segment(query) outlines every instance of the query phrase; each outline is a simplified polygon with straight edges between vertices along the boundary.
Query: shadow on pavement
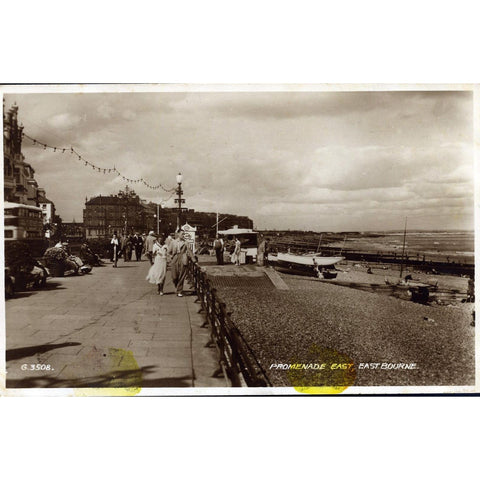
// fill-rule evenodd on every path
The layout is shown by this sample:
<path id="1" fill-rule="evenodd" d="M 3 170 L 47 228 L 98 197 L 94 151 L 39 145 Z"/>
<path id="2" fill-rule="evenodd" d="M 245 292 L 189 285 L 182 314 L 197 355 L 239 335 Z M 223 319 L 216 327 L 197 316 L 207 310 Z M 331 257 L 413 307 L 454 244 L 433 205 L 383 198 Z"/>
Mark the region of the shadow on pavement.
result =
<path id="1" fill-rule="evenodd" d="M 42 288 L 45 290 L 62 289 L 66 289 L 66 287 L 61 285 L 61 283 L 53 281 L 47 281 L 46 285 Z"/>
<path id="2" fill-rule="evenodd" d="M 67 343 L 55 344 L 48 344 L 12 349 L 6 351 L 6 361 L 15 360 L 23 358 L 32 356 L 38 353 L 45 353 L 51 350 L 73 346 L 77 346 L 82 344 L 78 342 L 65 342 Z"/>
<path id="3" fill-rule="evenodd" d="M 16 299 L 25 298 L 26 298 L 38 292 L 34 291 L 23 291 L 21 292 L 15 292 L 13 297 L 9 298 L 5 298 L 5 301 L 12 301 Z"/>
<path id="4" fill-rule="evenodd" d="M 192 377 L 188 375 L 177 377 L 151 378 L 143 379 L 143 376 L 154 371 L 155 366 L 147 366 L 137 369 L 112 371 L 107 374 L 82 378 L 68 379 L 62 379 L 49 376 L 35 377 L 7 380 L 6 385 L 7 388 L 133 388 L 138 387 L 142 388 L 159 387 L 167 388 L 192 387 Z"/>
<path id="5" fill-rule="evenodd" d="M 54 290 L 67 289 L 61 283 L 55 282 L 47 282 L 44 287 L 36 288 L 31 288 L 23 290 L 19 290 L 15 292 L 13 297 L 8 300 L 13 300 L 22 298 L 26 298 L 32 295 L 34 295 L 44 290 Z"/>

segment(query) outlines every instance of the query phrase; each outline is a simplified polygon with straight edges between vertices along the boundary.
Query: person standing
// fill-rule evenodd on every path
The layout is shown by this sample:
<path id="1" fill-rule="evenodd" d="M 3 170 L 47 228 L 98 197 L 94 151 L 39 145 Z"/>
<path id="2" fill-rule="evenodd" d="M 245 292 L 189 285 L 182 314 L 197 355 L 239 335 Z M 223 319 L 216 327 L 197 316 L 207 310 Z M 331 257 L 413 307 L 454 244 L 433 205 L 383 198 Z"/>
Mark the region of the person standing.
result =
<path id="1" fill-rule="evenodd" d="M 265 240 L 262 235 L 259 243 L 257 249 L 257 265 L 262 266 L 266 265 L 265 264 Z"/>
<path id="2" fill-rule="evenodd" d="M 114 263 L 113 267 L 116 268 L 118 259 L 120 242 L 117 236 L 117 232 L 115 231 L 113 235 L 110 243 L 111 257 L 111 261 Z"/>
<path id="3" fill-rule="evenodd" d="M 163 289 L 166 275 L 167 259 L 167 248 L 162 239 L 155 239 L 154 244 L 152 250 L 152 254 L 154 258 L 154 263 L 150 268 L 146 280 L 150 283 L 157 285 L 157 292 L 160 296 L 164 294 Z"/>
<path id="4" fill-rule="evenodd" d="M 172 280 L 175 287 L 177 296 L 182 298 L 183 294 L 183 287 L 187 272 L 188 258 L 196 264 L 196 260 L 189 245 L 185 240 L 184 233 L 180 233 L 177 240 L 171 243 L 172 258 L 171 267 Z"/>
<path id="5" fill-rule="evenodd" d="M 467 291 L 467 297 L 466 302 L 474 302 L 475 300 L 475 291 L 474 276 L 472 273 L 469 277 Z"/>
<path id="6" fill-rule="evenodd" d="M 240 240 L 236 237 L 234 237 L 235 244 L 234 251 L 232 255 L 232 264 L 233 262 L 236 266 L 240 266 L 240 260 L 241 244 Z"/>
<path id="7" fill-rule="evenodd" d="M 269 265 L 269 258 L 268 260 L 269 252 L 269 239 L 267 238 L 265 239 L 264 252 L 264 264 L 267 268 Z"/>
<path id="8" fill-rule="evenodd" d="M 148 235 L 145 240 L 143 248 L 145 253 L 151 264 L 152 266 L 154 262 L 153 259 L 153 246 L 155 242 L 156 238 L 153 231 L 150 231 Z"/>
<path id="9" fill-rule="evenodd" d="M 214 241 L 214 247 L 217 261 L 217 265 L 223 265 L 224 263 L 223 258 L 224 248 L 224 244 L 223 239 L 219 238 L 219 237 L 218 233 Z"/>
<path id="10" fill-rule="evenodd" d="M 135 250 L 136 261 L 141 261 L 141 256 L 143 248 L 143 240 L 141 236 L 139 236 L 137 232 L 136 232 L 133 237 L 132 241 L 134 252 Z"/>

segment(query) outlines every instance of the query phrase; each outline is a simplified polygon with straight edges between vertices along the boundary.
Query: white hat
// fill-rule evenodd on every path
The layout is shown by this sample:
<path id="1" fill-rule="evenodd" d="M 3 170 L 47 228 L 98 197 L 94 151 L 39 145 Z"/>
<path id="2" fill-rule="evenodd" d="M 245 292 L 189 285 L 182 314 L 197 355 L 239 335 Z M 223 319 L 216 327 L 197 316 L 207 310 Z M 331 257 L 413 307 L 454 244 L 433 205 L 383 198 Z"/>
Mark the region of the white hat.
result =
<path id="1" fill-rule="evenodd" d="M 149 235 L 154 235 L 154 231 L 149 231 Z"/>

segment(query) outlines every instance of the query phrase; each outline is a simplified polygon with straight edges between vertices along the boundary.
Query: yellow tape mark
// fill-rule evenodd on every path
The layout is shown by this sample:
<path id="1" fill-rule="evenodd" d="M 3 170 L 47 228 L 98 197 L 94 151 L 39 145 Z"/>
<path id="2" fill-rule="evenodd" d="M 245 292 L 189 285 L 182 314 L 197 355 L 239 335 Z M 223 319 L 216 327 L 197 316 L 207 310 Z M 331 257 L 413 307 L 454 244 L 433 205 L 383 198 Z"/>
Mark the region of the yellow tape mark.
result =
<path id="1" fill-rule="evenodd" d="M 296 358 L 289 362 L 296 368 L 290 368 L 287 373 L 288 378 L 291 384 L 298 392 L 306 394 L 338 394 L 343 392 L 350 386 L 354 384 L 356 377 L 356 372 L 354 362 L 346 355 L 333 349 L 312 345 L 304 358 L 300 359 Z M 312 368 L 305 368 L 307 366 Z"/>
<path id="2" fill-rule="evenodd" d="M 141 391 L 142 379 L 142 372 L 132 352 L 127 350 L 114 348 L 109 348 L 107 357 L 102 359 L 102 366 L 107 368 L 112 376 L 107 382 L 108 386 L 96 388 L 75 388 L 74 391 L 75 396 L 135 396 Z"/>

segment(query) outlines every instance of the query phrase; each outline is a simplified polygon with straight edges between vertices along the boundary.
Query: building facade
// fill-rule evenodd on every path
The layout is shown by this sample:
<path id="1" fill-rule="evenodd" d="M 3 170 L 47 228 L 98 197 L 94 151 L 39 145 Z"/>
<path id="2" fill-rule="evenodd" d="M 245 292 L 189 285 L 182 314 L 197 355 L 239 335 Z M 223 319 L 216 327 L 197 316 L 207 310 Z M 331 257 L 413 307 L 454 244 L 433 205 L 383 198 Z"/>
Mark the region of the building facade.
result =
<path id="1" fill-rule="evenodd" d="M 44 225 L 52 225 L 54 222 L 55 211 L 55 207 L 54 203 L 47 198 L 46 195 L 45 189 L 41 188 L 38 188 L 38 193 L 37 197 L 38 205 L 42 209 L 43 221 Z"/>
<path id="2" fill-rule="evenodd" d="M 48 203 L 51 207 L 45 207 L 45 211 L 49 210 L 52 219 L 54 214 L 54 203 L 46 199 L 44 189 L 39 188 L 35 175 L 35 171 L 30 163 L 26 162 L 25 157 L 22 152 L 22 147 L 23 125 L 18 123 L 18 105 L 13 105 L 7 112 L 5 109 L 5 99 L 3 102 L 3 120 L 4 124 L 3 131 L 4 171 L 4 200 L 9 202 L 35 206 L 40 206 L 40 203 Z"/>
<path id="3" fill-rule="evenodd" d="M 83 212 L 83 226 L 86 238 L 103 238 L 112 236 L 115 231 L 119 234 L 132 233 L 146 233 L 153 231 L 165 235 L 175 232 L 177 226 L 178 208 L 162 208 L 156 204 L 142 200 L 127 186 L 125 191 L 121 191 L 116 195 L 105 196 L 101 195 L 86 200 Z M 181 225 L 186 223 L 197 228 L 198 235 L 205 237 L 214 237 L 216 230 L 217 214 L 209 212 L 197 212 L 192 209 L 184 209 L 181 214 Z M 229 214 L 219 214 L 219 230 L 228 229 L 236 225 L 240 228 L 253 228 L 253 221 L 248 217 Z"/>
<path id="4" fill-rule="evenodd" d="M 155 219 L 149 209 L 140 199 L 133 190 L 129 190 L 128 185 L 124 191 L 120 191 L 117 195 L 103 196 L 102 195 L 86 200 L 85 207 L 83 211 L 83 221 L 86 238 L 95 238 L 108 237 L 112 236 L 115 231 L 118 234 L 132 233 L 137 232 L 142 233 L 147 229 L 154 229 Z"/>

